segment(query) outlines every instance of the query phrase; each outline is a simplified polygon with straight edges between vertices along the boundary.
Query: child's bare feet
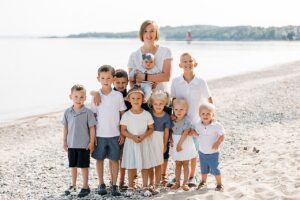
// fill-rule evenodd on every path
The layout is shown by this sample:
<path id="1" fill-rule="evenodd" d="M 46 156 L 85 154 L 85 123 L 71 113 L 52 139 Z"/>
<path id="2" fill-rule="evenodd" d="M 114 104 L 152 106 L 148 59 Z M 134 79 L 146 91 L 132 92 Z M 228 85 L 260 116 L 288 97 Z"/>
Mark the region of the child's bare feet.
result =
<path id="1" fill-rule="evenodd" d="M 183 183 L 182 188 L 184 191 L 189 191 L 190 190 L 190 186 L 189 188 L 188 184 L 184 184 Z"/>

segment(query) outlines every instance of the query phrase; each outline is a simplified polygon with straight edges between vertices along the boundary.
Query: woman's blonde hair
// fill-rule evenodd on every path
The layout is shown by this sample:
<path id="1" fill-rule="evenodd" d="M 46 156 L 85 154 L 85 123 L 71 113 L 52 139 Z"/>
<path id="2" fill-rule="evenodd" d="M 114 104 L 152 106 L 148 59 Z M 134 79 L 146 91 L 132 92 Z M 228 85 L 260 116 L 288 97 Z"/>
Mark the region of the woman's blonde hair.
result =
<path id="1" fill-rule="evenodd" d="M 155 40 L 158 41 L 160 37 L 160 31 L 158 26 L 156 22 L 152 20 L 147 20 L 145 21 L 141 24 L 141 26 L 139 32 L 139 37 L 142 42 L 144 42 L 144 41 L 143 37 L 144 33 L 145 30 L 148 25 L 153 24 L 155 26 L 156 30 L 156 35 Z"/>
<path id="2" fill-rule="evenodd" d="M 165 102 L 165 106 L 168 106 L 170 102 L 170 98 L 168 93 L 164 91 L 160 90 L 156 90 L 158 91 L 154 91 L 151 95 L 148 101 L 149 108 L 150 107 L 152 107 L 153 100 L 164 100 Z"/>

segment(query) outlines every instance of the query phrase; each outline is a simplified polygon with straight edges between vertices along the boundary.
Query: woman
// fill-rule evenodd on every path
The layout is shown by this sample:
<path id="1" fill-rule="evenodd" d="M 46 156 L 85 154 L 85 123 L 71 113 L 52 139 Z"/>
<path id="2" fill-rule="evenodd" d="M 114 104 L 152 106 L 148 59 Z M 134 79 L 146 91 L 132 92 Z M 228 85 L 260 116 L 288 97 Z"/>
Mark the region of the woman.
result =
<path id="1" fill-rule="evenodd" d="M 128 65 L 129 75 L 132 70 L 137 70 L 136 78 L 135 82 L 147 81 L 151 81 L 155 83 L 155 90 L 162 90 L 167 91 L 168 89 L 167 82 L 170 80 L 172 64 L 172 55 L 170 49 L 163 47 L 158 44 L 159 36 L 160 38 L 160 33 L 158 25 L 154 21 L 150 20 L 145 20 L 142 24 L 139 31 L 139 37 L 143 44 L 141 47 L 130 55 Z M 155 62 L 157 66 L 161 71 L 161 73 L 155 74 L 150 74 L 142 73 L 143 69 L 142 64 L 142 55 L 146 53 L 150 53 L 154 54 L 155 58 Z"/>

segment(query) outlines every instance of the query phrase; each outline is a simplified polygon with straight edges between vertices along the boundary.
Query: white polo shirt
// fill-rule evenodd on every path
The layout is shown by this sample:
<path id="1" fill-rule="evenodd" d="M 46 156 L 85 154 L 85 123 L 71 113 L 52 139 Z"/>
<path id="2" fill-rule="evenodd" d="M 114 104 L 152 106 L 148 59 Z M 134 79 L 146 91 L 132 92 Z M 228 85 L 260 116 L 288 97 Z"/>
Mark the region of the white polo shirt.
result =
<path id="1" fill-rule="evenodd" d="M 171 97 L 174 98 L 178 98 L 185 99 L 188 103 L 189 107 L 188 111 L 188 115 L 194 125 L 199 119 L 199 108 L 202 103 L 204 103 L 208 102 L 208 98 L 212 96 L 211 95 L 208 87 L 206 81 L 202 79 L 195 76 L 191 82 L 189 84 L 188 82 L 184 80 L 183 75 L 177 77 L 172 80 L 171 89 Z"/>
<path id="2" fill-rule="evenodd" d="M 99 93 L 101 97 L 101 102 L 99 106 L 95 106 L 93 102 L 91 108 L 93 112 L 97 114 L 97 118 L 96 135 L 98 137 L 103 137 L 108 138 L 113 137 L 120 136 L 120 111 L 124 111 L 127 109 L 126 108 L 122 94 L 120 92 L 113 90 L 107 95 L 103 94 L 100 89 Z"/>
<path id="3" fill-rule="evenodd" d="M 199 142 L 199 151 L 202 153 L 206 154 L 210 154 L 218 152 L 218 150 L 212 149 L 213 144 L 217 141 L 220 136 L 225 134 L 225 131 L 222 125 L 218 122 L 212 122 L 212 123 L 208 125 L 204 125 L 200 120 L 195 124 L 195 128 L 196 132 L 200 135 L 197 138 Z"/>

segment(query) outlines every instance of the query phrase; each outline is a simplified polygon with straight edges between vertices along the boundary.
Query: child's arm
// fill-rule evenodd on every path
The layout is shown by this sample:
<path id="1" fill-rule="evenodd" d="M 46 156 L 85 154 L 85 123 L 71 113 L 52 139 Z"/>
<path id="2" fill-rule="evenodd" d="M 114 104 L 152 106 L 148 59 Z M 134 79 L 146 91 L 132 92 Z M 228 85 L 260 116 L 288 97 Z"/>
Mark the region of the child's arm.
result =
<path id="1" fill-rule="evenodd" d="M 124 143 L 125 139 L 125 138 L 121 133 L 118 141 L 119 145 L 122 145 Z M 120 111 L 120 119 L 122 116 L 125 112 L 126 111 Z M 121 125 L 120 127 L 120 133 L 121 131 Z"/>
<path id="2" fill-rule="evenodd" d="M 185 129 L 187 130 L 184 130 L 183 134 L 182 134 L 180 139 L 178 143 L 176 148 L 177 152 L 179 152 L 183 150 L 182 147 L 183 142 L 184 142 L 187 137 L 189 132 L 190 132 L 190 129 Z"/>
<path id="3" fill-rule="evenodd" d="M 68 151 L 67 138 L 68 131 L 68 127 L 66 126 L 64 126 L 63 133 L 63 147 L 65 151 Z"/>
<path id="4" fill-rule="evenodd" d="M 131 139 L 136 143 L 140 143 L 141 141 L 140 136 L 134 135 L 130 133 L 127 131 L 127 127 L 125 125 L 121 125 L 121 135 L 122 135 L 127 138 Z"/>
<path id="5" fill-rule="evenodd" d="M 154 130 L 154 124 L 150 124 L 152 125 L 148 125 L 148 129 L 147 130 L 144 134 L 140 135 L 141 142 L 143 139 L 144 141 L 144 139 L 152 134 Z"/>
<path id="6" fill-rule="evenodd" d="M 224 135 L 221 135 L 215 143 L 213 144 L 212 149 L 213 149 L 217 150 L 222 142 L 224 141 Z"/>
<path id="7" fill-rule="evenodd" d="M 197 130 L 191 129 L 189 133 L 188 134 L 189 136 L 198 137 L 199 135 L 200 134 L 195 131 Z"/>
<path id="8" fill-rule="evenodd" d="M 93 90 L 93 91 L 90 92 L 90 94 L 93 98 L 93 103 L 97 106 L 99 106 L 101 102 L 101 97 L 99 93 L 99 92 Z"/>
<path id="9" fill-rule="evenodd" d="M 90 150 L 90 153 L 93 153 L 94 149 L 95 141 L 95 126 L 91 126 L 93 127 L 89 127 L 90 138 L 90 142 L 87 148 L 86 149 L 86 150 Z"/>
<path id="10" fill-rule="evenodd" d="M 164 131 L 164 136 L 163 140 L 164 146 L 164 151 L 163 152 L 165 153 L 167 149 L 167 145 L 169 138 L 170 133 L 170 129 L 169 128 L 165 128 Z"/>

